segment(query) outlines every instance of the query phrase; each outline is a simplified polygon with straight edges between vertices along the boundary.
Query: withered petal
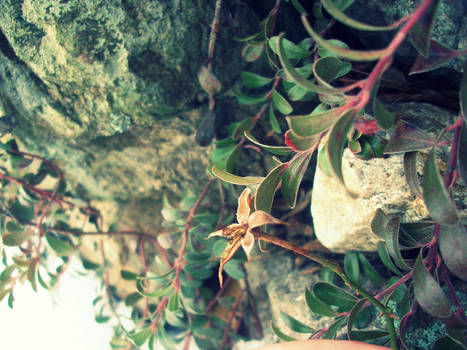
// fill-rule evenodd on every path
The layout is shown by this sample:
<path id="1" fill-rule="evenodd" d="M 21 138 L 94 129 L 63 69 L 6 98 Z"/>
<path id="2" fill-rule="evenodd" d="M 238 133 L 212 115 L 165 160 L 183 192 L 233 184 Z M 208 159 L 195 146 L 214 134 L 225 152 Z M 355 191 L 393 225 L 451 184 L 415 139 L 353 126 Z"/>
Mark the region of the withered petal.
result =
<path id="1" fill-rule="evenodd" d="M 242 244 L 242 237 L 237 237 L 239 238 L 229 241 L 226 247 L 221 256 L 221 258 L 218 275 L 220 286 L 222 287 L 223 282 L 222 273 L 224 265 L 229 261 L 230 261 Z"/>
<path id="2" fill-rule="evenodd" d="M 218 230 L 211 233 L 209 235 L 207 238 L 208 239 L 215 236 L 221 236 L 222 238 L 224 229 L 220 229 L 222 230 Z"/>
<path id="3" fill-rule="evenodd" d="M 241 194 L 238 199 L 238 203 L 237 214 L 236 213 L 238 223 L 243 224 L 248 222 L 248 218 L 250 214 L 251 208 L 251 192 L 249 188 L 245 188 L 243 192 Z"/>
<path id="4" fill-rule="evenodd" d="M 267 224 L 285 224 L 284 222 L 280 220 L 261 210 L 259 210 L 254 212 L 249 216 L 248 221 L 248 225 L 249 229 L 251 229 Z"/>
<path id="5" fill-rule="evenodd" d="M 254 245 L 254 240 L 255 242 L 254 235 L 249 231 L 247 231 L 241 242 L 242 242 L 242 246 L 247 256 L 248 260 L 250 260 L 250 253 Z"/>

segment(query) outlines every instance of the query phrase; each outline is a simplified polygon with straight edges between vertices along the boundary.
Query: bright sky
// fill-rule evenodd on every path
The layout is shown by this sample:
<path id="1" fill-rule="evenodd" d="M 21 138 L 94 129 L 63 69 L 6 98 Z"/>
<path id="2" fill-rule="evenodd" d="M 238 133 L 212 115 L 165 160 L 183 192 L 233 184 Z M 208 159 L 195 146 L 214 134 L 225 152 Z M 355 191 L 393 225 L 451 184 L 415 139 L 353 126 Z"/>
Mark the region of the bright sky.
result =
<path id="1" fill-rule="evenodd" d="M 98 281 L 90 277 L 80 277 L 69 270 L 62 278 L 57 289 L 52 294 L 38 285 L 38 293 L 34 292 L 29 284 L 15 286 L 14 293 L 15 299 L 14 308 L 10 309 L 7 304 L 8 296 L 0 302 L 0 349 L 35 350 L 110 350 L 109 341 L 112 335 L 111 325 L 103 325 L 95 323 L 92 302 L 96 295 Z"/>

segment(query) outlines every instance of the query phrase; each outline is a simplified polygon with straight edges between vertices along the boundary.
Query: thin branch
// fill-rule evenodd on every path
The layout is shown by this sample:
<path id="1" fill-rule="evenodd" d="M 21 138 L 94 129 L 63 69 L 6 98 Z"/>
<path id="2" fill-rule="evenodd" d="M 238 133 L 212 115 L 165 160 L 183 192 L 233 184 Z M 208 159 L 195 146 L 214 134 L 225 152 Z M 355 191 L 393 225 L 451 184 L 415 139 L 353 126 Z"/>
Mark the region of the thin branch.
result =
<path id="1" fill-rule="evenodd" d="M 239 291 L 241 292 L 237 295 L 236 300 L 228 316 L 227 323 L 227 325 L 224 330 L 224 333 L 222 341 L 220 348 L 222 350 L 227 343 L 230 329 L 233 319 L 238 308 L 241 300 L 242 295 L 242 291 Z"/>

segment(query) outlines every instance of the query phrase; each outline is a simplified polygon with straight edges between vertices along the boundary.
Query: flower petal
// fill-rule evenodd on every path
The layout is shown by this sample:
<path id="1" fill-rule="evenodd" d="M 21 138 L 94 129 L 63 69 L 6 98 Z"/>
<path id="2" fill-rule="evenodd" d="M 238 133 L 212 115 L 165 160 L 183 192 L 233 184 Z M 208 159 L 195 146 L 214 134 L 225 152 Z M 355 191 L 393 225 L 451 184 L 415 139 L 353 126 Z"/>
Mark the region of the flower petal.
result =
<path id="1" fill-rule="evenodd" d="M 251 207 L 251 192 L 249 188 L 245 188 L 245 189 L 241 194 L 238 199 L 237 218 L 238 223 L 243 224 L 243 223 L 247 223 L 249 215 L 250 215 Z"/>
<path id="2" fill-rule="evenodd" d="M 206 238 L 208 239 L 215 236 L 219 236 L 222 237 L 223 235 L 224 229 L 220 229 L 222 230 L 218 230 L 209 234 L 210 235 Z"/>
<path id="3" fill-rule="evenodd" d="M 284 222 L 280 220 L 275 218 L 269 214 L 261 210 L 259 210 L 254 212 L 249 216 L 248 221 L 248 225 L 249 229 L 251 229 L 267 224 L 285 224 Z"/>
<path id="4" fill-rule="evenodd" d="M 242 242 L 242 246 L 247 256 L 248 260 L 250 260 L 250 253 L 254 245 L 254 243 L 255 239 L 253 234 L 249 231 L 247 231 L 247 232 L 241 241 Z"/>

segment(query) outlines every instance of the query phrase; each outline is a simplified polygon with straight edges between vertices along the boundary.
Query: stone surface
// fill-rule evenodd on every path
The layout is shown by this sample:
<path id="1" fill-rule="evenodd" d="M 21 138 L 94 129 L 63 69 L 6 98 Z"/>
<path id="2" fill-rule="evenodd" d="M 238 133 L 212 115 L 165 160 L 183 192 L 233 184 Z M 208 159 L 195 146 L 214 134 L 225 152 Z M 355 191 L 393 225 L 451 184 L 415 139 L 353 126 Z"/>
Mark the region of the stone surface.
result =
<path id="1" fill-rule="evenodd" d="M 0 8 L 4 15 L 0 20 L 0 95 L 2 114 L 14 116 L 16 124 L 14 134 L 29 151 L 54 159 L 65 172 L 66 178 L 83 197 L 91 199 L 117 198 L 125 201 L 135 197 L 160 196 L 160 190 L 167 189 L 175 192 L 192 185 L 197 190 L 202 186 L 207 160 L 207 151 L 198 147 L 194 141 L 195 128 L 202 116 L 201 108 L 194 108 L 207 98 L 197 82 L 197 71 L 207 55 L 208 39 L 214 8 L 210 1 L 183 2 L 137 1 L 12 1 L 8 0 L 1 3 Z M 256 24 L 255 15 L 241 1 L 232 1 L 229 10 L 241 19 L 242 23 L 222 27 L 219 36 L 214 65 L 216 74 L 226 89 L 238 75 L 243 63 L 240 55 L 242 44 L 233 41 L 233 36 L 242 36 L 250 30 L 247 24 Z M 227 69 L 223 64 L 227 59 L 229 64 Z"/>
<path id="2" fill-rule="evenodd" d="M 281 311 L 285 312 L 305 324 L 316 330 L 326 327 L 333 318 L 322 317 L 312 313 L 306 305 L 305 296 L 305 289 L 309 287 L 320 279 L 317 275 L 304 274 L 293 266 L 293 258 L 289 256 L 280 256 L 276 250 L 275 252 L 269 255 L 262 254 L 245 265 L 251 292 L 255 299 L 257 310 L 263 327 L 265 344 L 269 344 L 278 341 L 270 326 L 271 321 L 284 333 L 299 339 L 307 339 L 309 335 L 294 332 L 284 324 L 280 316 Z M 256 334 L 256 329 L 253 321 L 253 317 L 245 317 L 244 319 L 250 320 L 250 334 Z M 243 347 L 239 347 L 236 349 L 247 349 L 248 343 Z"/>
<path id="3" fill-rule="evenodd" d="M 402 223 L 416 222 L 428 216 L 428 212 L 422 200 L 416 197 L 412 192 L 406 182 L 403 167 L 403 154 L 395 154 L 366 161 L 355 157 L 350 151 L 346 149 L 342 162 L 343 172 L 346 183 L 350 189 L 359 194 L 357 198 L 350 197 L 345 189 L 335 178 L 331 178 L 324 174 L 318 166 L 315 175 L 312 196 L 311 210 L 316 236 L 326 248 L 336 252 L 344 252 L 353 250 L 374 251 L 380 238 L 371 231 L 370 225 L 377 209 L 382 209 L 387 215 L 400 215 Z M 435 135 L 444 127 L 453 122 L 455 115 L 451 112 L 428 104 L 403 103 L 390 106 L 397 117 L 402 118 L 411 124 Z M 465 186 L 460 181 L 454 190 L 453 196 L 457 203 L 460 210 L 465 210 L 467 206 L 467 194 Z M 439 147 L 440 169 L 444 168 L 449 152 L 448 147 Z M 418 157 L 418 173 L 422 176 L 424 155 Z"/>
<path id="4" fill-rule="evenodd" d="M 463 50 L 467 49 L 467 22 L 465 18 L 467 14 L 467 2 L 459 0 L 452 1 L 441 1 L 433 29 L 432 38 L 437 41 L 453 50 Z M 377 1 L 357 0 L 345 11 L 349 16 L 365 23 L 376 25 L 385 25 L 393 23 L 399 19 L 411 13 L 419 3 L 419 1 L 411 0 L 381 0 Z M 356 34 L 363 45 L 370 49 L 382 48 L 389 43 L 395 32 L 371 32 L 355 31 Z M 396 62 L 408 68 L 412 65 L 417 55 L 416 51 L 407 39 L 396 52 Z M 465 56 L 455 59 L 444 66 L 458 71 L 462 71 L 463 62 L 467 61 Z"/>

